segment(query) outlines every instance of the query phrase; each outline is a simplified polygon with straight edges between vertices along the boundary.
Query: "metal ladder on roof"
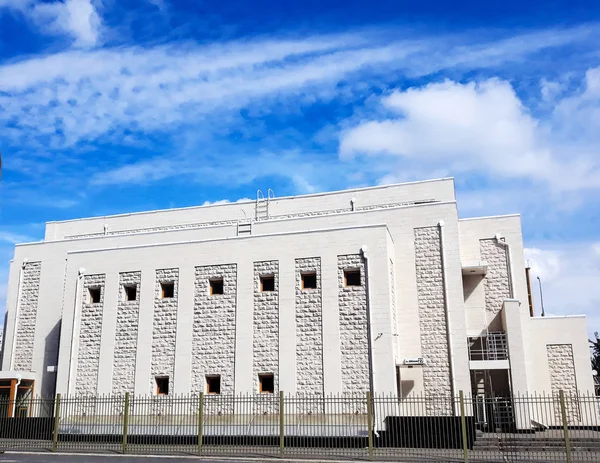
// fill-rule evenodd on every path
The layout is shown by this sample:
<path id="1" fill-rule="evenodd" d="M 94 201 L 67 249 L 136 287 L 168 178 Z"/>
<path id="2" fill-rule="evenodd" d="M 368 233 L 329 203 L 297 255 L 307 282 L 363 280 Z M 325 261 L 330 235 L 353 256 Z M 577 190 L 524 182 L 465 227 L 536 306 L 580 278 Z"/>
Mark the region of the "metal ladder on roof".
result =
<path id="1" fill-rule="evenodd" d="M 261 190 L 257 190 L 257 196 L 255 210 L 255 218 L 257 221 L 262 220 L 269 220 L 269 201 L 274 198 L 274 192 L 269 187 L 266 198 Z"/>
<path id="2" fill-rule="evenodd" d="M 252 221 L 247 218 L 245 211 L 241 208 L 241 212 L 244 216 L 242 218 L 238 212 L 237 225 L 237 236 L 247 236 L 252 234 Z"/>

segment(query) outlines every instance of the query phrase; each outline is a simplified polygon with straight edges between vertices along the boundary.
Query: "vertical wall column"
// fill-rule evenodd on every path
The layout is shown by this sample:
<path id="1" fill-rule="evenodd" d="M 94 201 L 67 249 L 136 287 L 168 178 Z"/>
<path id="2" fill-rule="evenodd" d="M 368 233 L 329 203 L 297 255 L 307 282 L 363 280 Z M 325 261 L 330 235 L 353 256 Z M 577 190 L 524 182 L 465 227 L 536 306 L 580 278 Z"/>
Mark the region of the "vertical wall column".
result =
<path id="1" fill-rule="evenodd" d="M 117 305 L 117 315 L 116 326 L 112 390 L 113 394 L 122 394 L 126 392 L 134 393 L 137 351 L 141 282 L 141 271 L 119 273 L 119 297 Z M 135 288 L 135 298 L 128 301 L 127 288 Z"/>
<path id="2" fill-rule="evenodd" d="M 205 391 L 207 375 L 220 375 L 220 394 L 234 394 L 235 334 L 236 311 L 237 295 L 237 268 L 236 264 L 221 265 L 196 267 L 195 274 L 194 316 L 192 350 L 192 391 Z M 211 290 L 211 282 L 223 282 L 222 292 Z"/>
<path id="3" fill-rule="evenodd" d="M 92 274 L 83 276 L 83 287 L 81 297 L 81 310 L 79 326 L 77 365 L 73 390 L 75 396 L 96 395 L 98 386 L 98 376 L 101 347 L 101 341 L 105 295 L 105 288 L 106 274 Z M 75 311 L 80 310 L 76 307 Z"/>
<path id="4" fill-rule="evenodd" d="M 259 374 L 274 374 L 274 393 L 279 392 L 279 268 L 278 261 L 254 262 L 254 300 L 253 323 L 253 392 L 259 392 Z M 272 282 L 273 286 L 263 286 L 261 278 Z"/>
<path id="5" fill-rule="evenodd" d="M 369 349 L 368 330 L 368 318 L 366 292 L 365 269 L 362 257 L 358 254 L 338 256 L 338 296 L 341 358 L 342 393 L 346 395 L 353 395 L 364 396 L 370 389 Z M 360 285 L 346 285 L 345 271 L 358 270 L 360 274 Z"/>
<path id="6" fill-rule="evenodd" d="M 152 340 L 152 353 L 150 383 L 150 393 L 154 392 L 156 388 L 155 377 L 169 377 L 169 392 L 174 389 L 174 372 L 177 329 L 177 314 L 179 287 L 179 268 L 173 268 L 156 270 L 156 276 L 154 286 L 154 306 Z"/>
<path id="7" fill-rule="evenodd" d="M 485 311 L 488 328 L 492 331 L 498 331 L 502 329 L 501 318 L 497 315 L 502 309 L 504 301 L 510 298 L 510 285 L 508 264 L 506 247 L 500 244 L 494 239 L 482 239 L 480 243 L 481 260 L 487 262 L 488 268 L 487 272 L 483 280 L 485 299 Z"/>
<path id="8" fill-rule="evenodd" d="M 423 368 L 423 379 L 425 395 L 439 400 L 428 400 L 426 404 L 426 412 L 431 415 L 449 415 L 453 413 L 451 398 L 452 393 L 451 380 L 450 354 L 448 346 L 448 335 L 446 315 L 446 303 L 444 291 L 444 278 L 442 264 L 440 228 L 436 227 L 427 227 L 414 229 L 415 249 L 415 257 L 417 280 L 421 349 L 425 364 Z M 441 398 L 447 399 L 447 403 L 443 400 Z"/>
<path id="9" fill-rule="evenodd" d="M 18 311 L 16 323 L 15 344 L 14 352 L 12 352 L 13 359 L 12 364 L 12 369 L 19 371 L 32 371 L 33 367 L 33 354 L 36 323 L 41 271 L 41 262 L 24 263 L 23 271 L 23 275 L 18 304 Z"/>
<path id="10" fill-rule="evenodd" d="M 321 260 L 318 256 L 313 258 L 303 258 L 295 260 L 296 290 L 295 315 L 296 321 L 296 354 L 297 394 L 314 395 L 322 395 L 324 391 L 322 350 L 323 346 L 322 320 L 321 269 Z M 303 287 L 303 275 L 313 274 L 317 280 L 314 288 Z"/>
<path id="11" fill-rule="evenodd" d="M 553 396 L 558 396 L 560 390 L 564 390 L 566 406 L 568 424 L 573 425 L 580 424 L 581 418 L 577 393 L 578 393 L 573 353 L 573 348 L 571 344 L 550 344 L 546 346 L 548 364 L 550 373 L 551 387 Z M 560 426 L 562 417 L 560 406 L 555 400 L 555 424 Z"/>
<path id="12" fill-rule="evenodd" d="M 190 263 L 179 265 L 179 270 L 177 318 L 175 355 L 174 376 L 175 380 L 173 390 L 174 394 L 188 394 L 192 392 L 197 393 L 199 391 L 192 388 L 192 363 L 194 331 L 194 321 L 196 282 L 196 268 Z"/>

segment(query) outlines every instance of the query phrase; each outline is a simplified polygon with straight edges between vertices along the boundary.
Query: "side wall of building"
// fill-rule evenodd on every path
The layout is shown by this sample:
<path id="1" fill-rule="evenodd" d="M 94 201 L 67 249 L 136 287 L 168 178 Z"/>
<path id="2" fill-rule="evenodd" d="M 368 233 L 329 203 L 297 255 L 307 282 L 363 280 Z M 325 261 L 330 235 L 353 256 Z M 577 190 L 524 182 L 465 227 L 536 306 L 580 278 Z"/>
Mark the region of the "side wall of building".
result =
<path id="1" fill-rule="evenodd" d="M 72 236 L 107 235 L 115 233 L 129 233 L 145 229 L 149 231 L 168 231 L 203 224 L 225 224 L 254 219 L 256 201 L 246 201 L 235 203 L 147 212 L 47 223 L 45 240 L 50 241 Z M 374 187 L 292 197 L 274 198 L 269 200 L 269 217 L 311 216 L 328 212 L 348 212 L 353 210 L 351 201 L 354 200 L 354 209 L 366 210 L 379 205 L 394 205 L 424 201 L 455 201 L 453 178 Z"/>
<path id="2" fill-rule="evenodd" d="M 148 303 L 152 310 L 156 289 L 155 284 L 145 285 L 145 274 L 153 284 L 157 269 L 178 269 L 179 278 L 176 353 L 172 379 L 175 393 L 203 390 L 206 375 L 221 374 L 221 393 L 257 392 L 257 375 L 263 367 L 254 363 L 255 356 L 261 362 L 278 357 L 266 356 L 258 347 L 272 353 L 272 341 L 262 343 L 264 333 L 240 325 L 241 320 L 253 320 L 255 309 L 253 299 L 242 301 L 241 295 L 255 293 L 255 264 L 261 262 L 279 263 L 279 288 L 294 288 L 300 271 L 294 263 L 299 259 L 309 259 L 306 265 L 317 271 L 315 256 L 320 258 L 320 272 L 316 275 L 322 287 L 322 323 L 317 323 L 314 315 L 319 308 L 315 294 L 307 292 L 311 324 L 304 328 L 295 315 L 298 309 L 295 299 L 281 297 L 278 310 L 280 323 L 289 327 L 292 316 L 296 328 L 292 331 L 278 330 L 280 368 L 274 373 L 280 386 L 294 387 L 286 392 L 329 393 L 342 391 L 345 373 L 341 365 L 339 336 L 322 334 L 340 314 L 338 302 L 340 259 L 356 256 L 364 244 L 373 249 L 386 249 L 388 232 L 385 226 L 235 239 L 230 240 L 100 251 L 78 252 L 69 255 L 66 300 L 74 300 L 76 289 L 76 273 L 83 266 L 89 273 L 106 275 L 104 306 L 109 301 L 118 301 L 123 282 L 119 282 L 120 266 L 128 272 L 135 268 L 141 274 L 139 299 L 141 307 Z M 375 387 L 381 392 L 395 392 L 394 369 L 389 303 L 388 254 L 384 252 L 369 261 L 373 276 L 370 300 L 373 320 L 388 327 L 374 350 Z M 99 368 L 98 393 L 111 393 L 116 367 L 110 365 L 115 355 L 114 341 L 126 325 L 118 322 L 119 314 L 104 312 Z M 58 387 L 59 392 L 73 391 L 74 381 L 69 379 L 69 354 L 73 340 L 74 363 L 70 368 L 77 370 L 83 345 L 81 321 L 75 321 L 76 332 L 72 334 L 73 314 L 79 319 L 81 312 L 65 311 L 65 330 L 62 337 Z M 142 329 L 142 320 L 147 318 L 140 309 L 135 366 L 127 369 L 136 379 L 132 392 L 146 395 L 152 380 L 152 349 L 153 329 Z M 224 295 L 211 296 L 207 287 L 212 277 L 224 279 Z M 320 354 L 321 359 L 308 356 L 303 350 L 299 361 L 297 351 L 305 334 L 312 348 L 311 354 Z M 356 300 L 351 307 L 359 312 L 365 310 L 365 304 Z M 323 347 L 320 353 L 313 341 L 320 337 Z M 348 326 L 350 330 L 364 331 L 364 326 Z M 240 328 L 245 332 L 244 338 L 237 335 Z M 361 264 L 353 261 L 347 264 L 353 267 Z M 267 330 L 268 338 L 273 340 L 271 330 Z M 256 311 L 261 310 L 265 305 L 256 305 Z M 300 368 L 307 359 L 310 365 Z"/>

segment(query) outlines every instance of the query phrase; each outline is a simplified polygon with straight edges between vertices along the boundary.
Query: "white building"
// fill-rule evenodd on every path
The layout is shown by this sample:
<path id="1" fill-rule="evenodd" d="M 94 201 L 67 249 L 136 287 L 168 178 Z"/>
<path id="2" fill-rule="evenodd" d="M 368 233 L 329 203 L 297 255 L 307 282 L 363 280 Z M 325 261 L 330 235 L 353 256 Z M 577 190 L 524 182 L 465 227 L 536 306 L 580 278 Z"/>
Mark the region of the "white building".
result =
<path id="1" fill-rule="evenodd" d="M 47 396 L 58 392 L 69 395 L 186 393 L 202 391 L 225 394 L 272 392 L 323 394 L 386 394 L 451 396 L 459 392 L 505 396 L 512 394 L 594 391 L 584 316 L 531 317 L 519 215 L 459 219 L 452 178 L 428 181 L 285 198 L 263 197 L 253 201 L 47 223 L 44 241 L 17 245 L 10 273 L 0 394 L 14 394 L 16 384 Z M 433 413 L 452 413 L 441 409 Z"/>

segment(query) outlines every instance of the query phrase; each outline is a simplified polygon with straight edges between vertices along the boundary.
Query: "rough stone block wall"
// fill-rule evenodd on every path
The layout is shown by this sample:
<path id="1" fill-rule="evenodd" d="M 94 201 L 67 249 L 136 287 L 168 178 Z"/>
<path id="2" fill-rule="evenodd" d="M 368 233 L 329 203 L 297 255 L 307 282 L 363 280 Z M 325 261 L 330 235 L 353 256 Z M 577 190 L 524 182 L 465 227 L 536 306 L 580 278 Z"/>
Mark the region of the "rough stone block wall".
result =
<path id="1" fill-rule="evenodd" d="M 279 366 L 279 270 L 278 261 L 254 262 L 254 299 L 253 322 L 253 392 L 259 393 L 258 375 L 262 373 L 270 373 L 274 375 L 274 394 L 278 394 Z M 278 401 L 267 399 L 255 401 L 255 412 L 276 412 L 278 408 Z M 260 276 L 272 275 L 274 279 L 274 291 L 261 291 Z"/>
<path id="2" fill-rule="evenodd" d="M 323 395 L 324 391 L 323 368 L 322 298 L 321 267 L 321 261 L 320 257 L 296 259 L 295 264 L 296 291 L 295 306 L 296 334 L 296 353 L 297 395 Z M 316 289 L 302 289 L 301 274 L 307 272 L 316 272 Z"/>
<path id="3" fill-rule="evenodd" d="M 119 291 L 117 307 L 116 333 L 115 335 L 113 368 L 112 391 L 115 394 L 123 394 L 126 392 L 134 393 L 138 330 L 141 286 L 141 271 L 135 271 L 120 273 L 119 278 Z M 136 298 L 134 301 L 126 301 L 125 294 L 124 285 L 137 285 Z"/>
<path id="4" fill-rule="evenodd" d="M 355 396 L 364 397 L 369 388 L 368 320 L 366 294 L 365 272 L 363 258 L 358 254 L 338 256 L 338 294 L 341 364 L 342 393 L 346 396 Z M 359 269 L 361 276 L 361 286 L 345 286 L 344 270 Z"/>
<path id="5" fill-rule="evenodd" d="M 25 264 L 21 289 L 19 305 L 18 321 L 16 333 L 16 339 L 13 366 L 13 370 L 22 371 L 32 371 L 32 367 L 34 343 L 39 291 L 41 270 L 41 262 L 30 262 Z"/>
<path id="6" fill-rule="evenodd" d="M 480 241 L 480 246 L 481 260 L 486 261 L 488 265 L 488 270 L 483 280 L 485 297 L 485 308 L 489 315 L 494 316 L 498 314 L 502 309 L 504 300 L 510 297 L 510 286 L 506 248 L 498 243 L 495 239 L 485 239 Z M 490 329 L 500 329 L 498 322 Z M 488 323 L 492 323 L 493 317 L 488 316 Z"/>
<path id="7" fill-rule="evenodd" d="M 169 390 L 172 391 L 174 387 L 174 371 L 177 321 L 179 268 L 171 268 L 169 269 L 156 269 L 154 308 L 153 322 L 152 353 L 150 387 L 150 393 L 154 394 L 156 390 L 155 376 L 169 376 Z M 170 282 L 174 284 L 174 292 L 172 298 L 162 298 L 162 284 Z"/>
<path id="8" fill-rule="evenodd" d="M 196 267 L 195 272 L 194 314 L 192 349 L 192 391 L 197 392 L 206 390 L 206 375 L 221 375 L 221 395 L 230 395 L 234 393 L 235 332 L 237 293 L 237 264 L 232 264 Z M 224 287 L 222 295 L 211 295 L 209 289 L 209 279 L 223 278 Z M 231 412 L 233 408 L 222 400 L 218 402 L 221 408 L 215 412 Z"/>
<path id="9" fill-rule="evenodd" d="M 415 255 L 419 313 L 419 321 L 421 349 L 425 364 L 422 368 L 423 372 L 424 394 L 429 397 L 451 398 L 452 393 L 445 300 L 440 234 L 438 226 L 414 229 L 415 245 Z M 430 416 L 452 414 L 452 406 L 445 400 L 427 400 L 426 411 Z"/>
<path id="10" fill-rule="evenodd" d="M 546 346 L 548 363 L 551 380 L 551 387 L 553 395 L 557 398 L 560 390 L 564 390 L 568 424 L 578 424 L 581 420 L 581 414 L 577 397 L 577 385 L 572 346 L 571 344 L 554 344 Z M 560 404 L 557 399 L 555 402 L 555 417 L 558 424 L 562 423 L 562 416 Z"/>
<path id="11" fill-rule="evenodd" d="M 81 297 L 81 308 L 77 365 L 75 384 L 75 396 L 81 396 L 97 395 L 99 359 L 100 355 L 103 311 L 105 290 L 105 274 L 93 274 L 83 276 L 83 287 Z M 89 288 L 100 288 L 100 302 L 92 304 L 89 297 Z"/>

